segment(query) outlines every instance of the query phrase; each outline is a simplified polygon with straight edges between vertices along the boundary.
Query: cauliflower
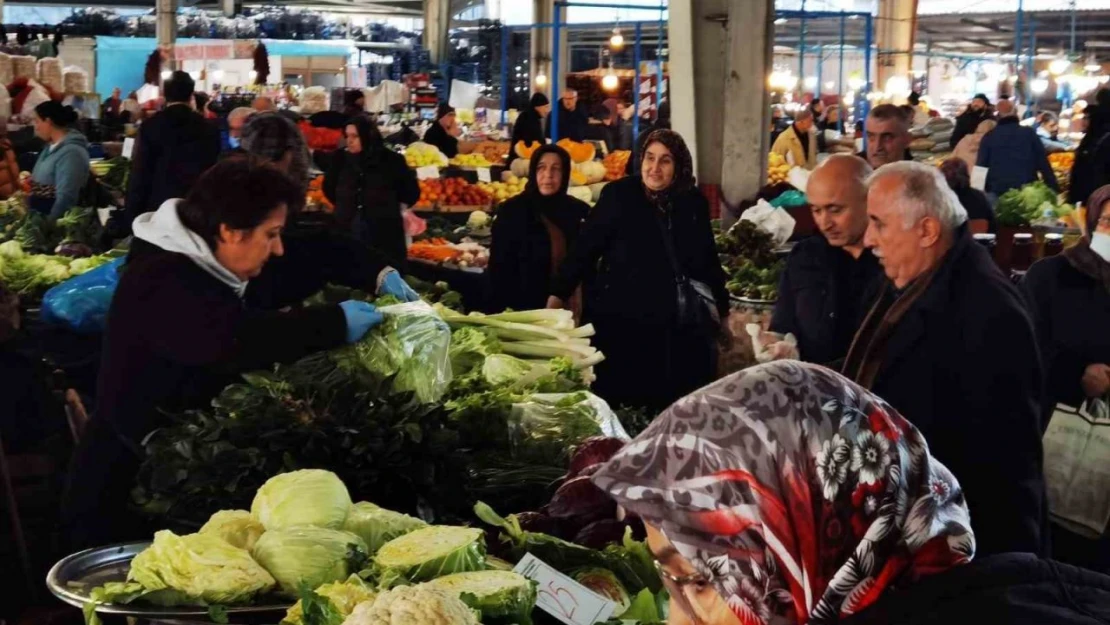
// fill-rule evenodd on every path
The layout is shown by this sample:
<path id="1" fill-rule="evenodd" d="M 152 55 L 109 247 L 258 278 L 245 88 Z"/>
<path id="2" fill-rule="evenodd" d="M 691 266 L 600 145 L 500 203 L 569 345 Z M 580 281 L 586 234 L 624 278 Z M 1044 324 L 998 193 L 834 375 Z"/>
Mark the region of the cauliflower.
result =
<path id="1" fill-rule="evenodd" d="M 400 586 L 379 595 L 373 602 L 367 601 L 359 604 L 342 625 L 480 625 L 475 613 L 464 603 L 454 595 L 426 584 L 411 586 Z"/>

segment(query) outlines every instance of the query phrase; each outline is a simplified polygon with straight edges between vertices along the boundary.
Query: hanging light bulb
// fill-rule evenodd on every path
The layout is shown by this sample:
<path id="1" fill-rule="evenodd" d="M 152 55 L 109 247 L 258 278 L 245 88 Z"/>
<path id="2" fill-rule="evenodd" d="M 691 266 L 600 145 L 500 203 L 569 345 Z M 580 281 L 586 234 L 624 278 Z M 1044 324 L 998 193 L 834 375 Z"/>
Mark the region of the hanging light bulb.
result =
<path id="1" fill-rule="evenodd" d="M 1069 60 L 1065 58 L 1058 58 L 1051 61 L 1049 65 L 1049 71 L 1054 75 L 1060 75 L 1067 71 L 1071 64 Z"/>
<path id="2" fill-rule="evenodd" d="M 610 47 L 614 50 L 619 50 L 623 47 L 624 43 L 624 39 L 622 35 L 618 26 L 614 26 L 610 40 Z"/>
<path id="3" fill-rule="evenodd" d="M 542 72 L 535 75 L 535 84 L 539 87 L 544 87 L 547 83 L 547 76 Z"/>
<path id="4" fill-rule="evenodd" d="M 1043 93 L 1047 90 L 1048 86 L 1048 80 L 1039 78 L 1030 81 L 1030 85 L 1033 92 L 1038 95 Z"/>
<path id="5" fill-rule="evenodd" d="M 164 80 L 168 80 L 172 75 L 172 71 L 168 70 L 165 70 L 161 72 L 161 78 Z"/>
<path id="6" fill-rule="evenodd" d="M 603 77 L 601 82 L 602 88 L 606 91 L 615 91 L 619 86 L 619 79 L 613 71 L 612 67 L 610 67 L 609 72 Z"/>
<path id="7" fill-rule="evenodd" d="M 257 76 L 257 71 L 253 70 L 250 70 L 248 74 L 249 78 L 253 81 Z"/>

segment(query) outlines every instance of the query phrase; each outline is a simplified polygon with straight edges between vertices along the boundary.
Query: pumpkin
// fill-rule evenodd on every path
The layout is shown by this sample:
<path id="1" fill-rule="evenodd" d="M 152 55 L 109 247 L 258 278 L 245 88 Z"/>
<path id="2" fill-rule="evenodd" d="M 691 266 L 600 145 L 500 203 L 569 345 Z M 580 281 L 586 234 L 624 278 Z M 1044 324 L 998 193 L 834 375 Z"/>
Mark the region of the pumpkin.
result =
<path id="1" fill-rule="evenodd" d="M 596 154 L 594 146 L 588 143 L 581 143 L 566 139 L 557 141 L 557 145 L 567 151 L 574 163 L 582 163 L 593 160 Z"/>
<path id="2" fill-rule="evenodd" d="M 526 146 L 523 141 L 518 141 L 514 147 L 514 151 L 519 158 L 526 160 L 531 158 L 532 154 L 543 145 L 539 142 L 532 142 Z"/>
<path id="3" fill-rule="evenodd" d="M 572 169 L 570 176 L 570 186 L 574 187 L 579 186 L 585 186 L 588 182 L 586 176 L 580 172 L 576 170 Z"/>
<path id="4" fill-rule="evenodd" d="M 510 170 L 512 174 L 520 178 L 526 178 L 529 176 L 530 164 L 530 160 L 525 158 L 518 158 L 513 161 L 510 166 Z"/>
<path id="5" fill-rule="evenodd" d="M 572 171 L 576 171 L 582 174 L 586 179 L 586 184 L 591 184 L 600 182 L 604 180 L 607 172 L 606 167 L 600 162 L 591 160 L 583 163 L 575 163 L 572 167 Z"/>

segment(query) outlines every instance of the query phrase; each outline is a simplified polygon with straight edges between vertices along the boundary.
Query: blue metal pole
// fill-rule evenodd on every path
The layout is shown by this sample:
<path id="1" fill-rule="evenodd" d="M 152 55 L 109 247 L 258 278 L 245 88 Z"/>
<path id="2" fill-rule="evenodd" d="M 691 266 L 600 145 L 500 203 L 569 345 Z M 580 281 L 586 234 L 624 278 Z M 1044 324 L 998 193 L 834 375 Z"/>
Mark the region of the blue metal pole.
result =
<path id="1" fill-rule="evenodd" d="M 1014 49 L 1015 58 L 1014 62 L 1015 68 L 1015 72 L 1020 76 L 1020 72 L 1017 71 L 1021 64 L 1021 60 L 1023 29 L 1023 20 L 1024 16 L 1023 5 L 1023 0 L 1018 0 L 1018 9 L 1016 15 L 1015 40 Z M 1030 68 L 1027 68 L 1025 82 L 1028 83 L 1031 77 Z M 1017 95 L 1015 90 L 1015 96 Z"/>
<path id="2" fill-rule="evenodd" d="M 502 24 L 501 31 L 501 99 L 500 103 L 501 109 L 500 125 L 504 126 L 507 122 L 508 95 L 509 81 L 508 57 L 509 39 L 510 34 L 508 29 Z"/>
<path id="3" fill-rule="evenodd" d="M 868 97 L 872 91 L 871 80 L 871 53 L 873 33 L 873 18 L 869 13 L 866 18 L 865 27 L 864 60 L 865 79 L 861 113 L 860 117 L 866 125 L 866 118 L 869 112 L 869 107 L 870 103 Z M 867 135 L 864 131 L 863 138 L 864 152 L 867 148 Z"/>
<path id="4" fill-rule="evenodd" d="M 822 89 L 823 67 L 824 56 L 821 48 L 819 45 L 816 61 L 816 86 L 814 90 L 814 98 L 819 100 L 821 97 Z"/>
<path id="5" fill-rule="evenodd" d="M 559 99 L 559 65 L 561 30 L 560 3 L 556 2 L 554 12 L 552 56 L 552 74 L 549 78 L 552 89 L 551 132 L 551 142 L 555 143 L 559 139 L 558 128 L 560 106 Z"/>
<path id="6" fill-rule="evenodd" d="M 838 97 L 837 101 L 840 106 L 839 117 L 839 130 L 843 135 L 844 129 L 844 122 L 847 112 L 844 108 L 843 104 L 844 82 L 844 51 L 846 23 L 847 15 L 842 12 L 840 18 L 840 31 L 838 77 L 837 93 Z"/>
<path id="7" fill-rule="evenodd" d="M 1027 104 L 1032 104 L 1033 100 L 1031 82 L 1034 75 L 1034 61 L 1036 41 L 1036 24 L 1034 20 L 1030 19 L 1029 24 L 1029 38 L 1030 46 L 1027 53 L 1027 72 L 1028 78 L 1025 83 L 1025 98 Z M 1027 114 L 1032 114 L 1032 105 L 1027 108 Z"/>
<path id="8" fill-rule="evenodd" d="M 641 48 L 642 26 L 641 22 L 636 22 L 635 26 L 634 53 L 634 81 L 632 89 L 631 103 L 634 111 L 633 120 L 633 137 L 632 148 L 633 152 L 632 157 L 634 163 L 636 162 L 640 124 L 640 112 L 639 108 L 641 72 L 640 73 L 641 55 Z"/>
<path id="9" fill-rule="evenodd" d="M 665 31 L 665 21 L 664 17 L 665 9 L 665 5 L 664 0 L 660 0 L 659 11 L 659 21 L 658 28 L 656 57 L 657 71 L 656 97 L 657 117 L 658 119 L 658 107 L 662 105 L 663 91 L 662 43 Z"/>

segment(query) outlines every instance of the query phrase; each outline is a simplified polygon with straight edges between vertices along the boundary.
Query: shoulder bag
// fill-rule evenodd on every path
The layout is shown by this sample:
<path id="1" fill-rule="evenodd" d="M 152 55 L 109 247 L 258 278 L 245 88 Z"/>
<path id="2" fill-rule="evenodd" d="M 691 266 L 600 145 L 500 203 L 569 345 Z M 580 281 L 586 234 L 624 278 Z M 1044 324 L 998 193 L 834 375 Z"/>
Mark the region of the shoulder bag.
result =
<path id="1" fill-rule="evenodd" d="M 687 276 L 682 268 L 674 247 L 671 224 L 671 215 L 667 214 L 662 218 L 657 218 L 665 249 L 675 275 L 677 307 L 677 324 L 679 328 L 703 330 L 709 337 L 719 332 L 721 322 L 716 300 L 709 285 Z"/>

